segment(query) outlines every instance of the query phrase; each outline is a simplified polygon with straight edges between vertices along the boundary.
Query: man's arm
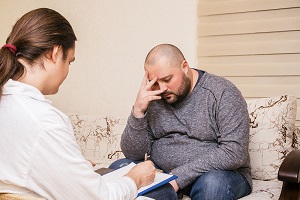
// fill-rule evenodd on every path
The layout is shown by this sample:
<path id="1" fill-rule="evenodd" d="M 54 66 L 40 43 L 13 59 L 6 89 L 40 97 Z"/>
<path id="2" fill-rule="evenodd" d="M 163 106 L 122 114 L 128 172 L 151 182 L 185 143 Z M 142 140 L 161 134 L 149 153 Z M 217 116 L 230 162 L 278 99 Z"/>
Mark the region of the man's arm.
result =
<path id="1" fill-rule="evenodd" d="M 160 95 L 165 89 L 156 90 L 152 90 L 152 86 L 154 85 L 158 78 L 156 77 L 148 83 L 148 75 L 147 71 L 146 71 L 140 88 L 136 98 L 136 100 L 131 113 L 128 119 L 126 127 L 122 135 L 121 140 L 121 147 L 122 151 L 127 158 L 134 160 L 140 160 L 144 158 L 145 153 L 150 153 L 151 146 L 152 140 L 151 136 L 148 133 L 147 125 L 146 112 L 148 108 L 149 103 L 152 101 L 161 99 Z"/>
<path id="2" fill-rule="evenodd" d="M 122 151 L 126 158 L 128 158 L 134 160 L 142 160 L 144 157 L 145 153 L 150 153 L 151 146 L 152 140 L 149 135 L 147 129 L 147 122 L 146 117 L 141 118 L 137 118 L 131 113 L 128 119 L 127 124 L 122 135 L 121 140 L 121 147 Z"/>

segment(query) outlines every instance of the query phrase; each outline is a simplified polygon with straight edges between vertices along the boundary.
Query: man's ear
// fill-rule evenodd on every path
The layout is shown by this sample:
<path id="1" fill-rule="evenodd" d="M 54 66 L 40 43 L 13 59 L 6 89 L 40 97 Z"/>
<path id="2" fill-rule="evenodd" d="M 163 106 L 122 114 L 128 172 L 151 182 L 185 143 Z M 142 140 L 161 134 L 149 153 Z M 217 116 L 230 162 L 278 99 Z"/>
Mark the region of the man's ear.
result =
<path id="1" fill-rule="evenodd" d="M 181 68 L 184 73 L 187 74 L 189 70 L 188 71 L 189 67 L 188 62 L 185 60 L 183 60 L 181 64 Z"/>
<path id="2" fill-rule="evenodd" d="M 56 63 L 58 59 L 60 48 L 61 50 L 61 46 L 60 45 L 56 45 L 51 49 L 53 50 L 51 50 L 45 55 L 48 57 L 46 58 L 50 60 L 54 63 Z"/>

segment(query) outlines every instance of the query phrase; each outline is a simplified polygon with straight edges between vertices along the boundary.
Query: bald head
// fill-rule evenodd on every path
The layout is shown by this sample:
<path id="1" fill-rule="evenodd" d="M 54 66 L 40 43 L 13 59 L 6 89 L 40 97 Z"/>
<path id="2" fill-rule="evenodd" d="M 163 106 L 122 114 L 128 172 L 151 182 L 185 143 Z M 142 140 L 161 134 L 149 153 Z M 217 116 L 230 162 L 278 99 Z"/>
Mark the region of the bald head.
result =
<path id="1" fill-rule="evenodd" d="M 151 50 L 150 51 L 146 57 L 145 61 L 145 65 L 154 65 L 158 63 L 163 63 L 173 67 L 180 67 L 181 63 L 185 60 L 184 56 L 180 50 L 175 46 L 170 44 L 161 44 L 156 46 Z"/>

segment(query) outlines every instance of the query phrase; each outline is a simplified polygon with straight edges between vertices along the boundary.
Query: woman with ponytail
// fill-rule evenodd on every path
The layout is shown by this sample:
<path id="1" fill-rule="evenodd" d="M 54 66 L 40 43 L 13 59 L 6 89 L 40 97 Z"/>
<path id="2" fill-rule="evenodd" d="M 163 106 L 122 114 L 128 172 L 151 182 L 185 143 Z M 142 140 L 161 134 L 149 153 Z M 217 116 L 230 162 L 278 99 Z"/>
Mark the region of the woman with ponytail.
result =
<path id="1" fill-rule="evenodd" d="M 136 197 L 138 188 L 152 182 L 155 174 L 155 168 L 150 160 L 137 165 L 125 176 L 117 180 L 106 181 L 98 174 L 94 172 L 91 163 L 84 159 L 76 142 L 69 118 L 51 105 L 44 95 L 56 94 L 60 86 L 67 76 L 70 63 L 74 61 L 76 35 L 68 21 L 56 11 L 45 8 L 39 8 L 31 11 L 22 16 L 13 27 L 5 43 L 0 50 L 0 170 L 0 193 L 10 193 L 23 194 L 47 199 L 66 200 L 86 199 L 90 200 L 97 199 L 126 199 L 130 200 Z"/>

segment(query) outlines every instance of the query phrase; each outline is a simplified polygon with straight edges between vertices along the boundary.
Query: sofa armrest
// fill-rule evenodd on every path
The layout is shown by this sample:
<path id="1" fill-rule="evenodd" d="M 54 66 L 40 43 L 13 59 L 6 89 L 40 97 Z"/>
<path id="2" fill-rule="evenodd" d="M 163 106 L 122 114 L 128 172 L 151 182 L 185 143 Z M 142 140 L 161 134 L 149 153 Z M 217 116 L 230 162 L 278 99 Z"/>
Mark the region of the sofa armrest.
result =
<path id="1" fill-rule="evenodd" d="M 47 200 L 43 198 L 34 197 L 26 195 L 20 194 L 4 193 L 0 193 L 0 200 Z"/>
<path id="2" fill-rule="evenodd" d="M 279 169 L 278 174 L 278 180 L 286 182 L 295 183 L 299 183 L 300 181 L 300 150 L 293 150 L 293 151 L 289 153 L 282 163 Z"/>
<path id="3" fill-rule="evenodd" d="M 300 174 L 299 176 L 300 170 L 300 150 L 293 150 L 293 151 L 289 153 L 282 163 L 279 169 L 278 174 L 278 180 L 283 181 L 282 189 L 280 195 L 279 200 L 283 200 L 292 199 L 299 200 L 300 198 Z"/>

